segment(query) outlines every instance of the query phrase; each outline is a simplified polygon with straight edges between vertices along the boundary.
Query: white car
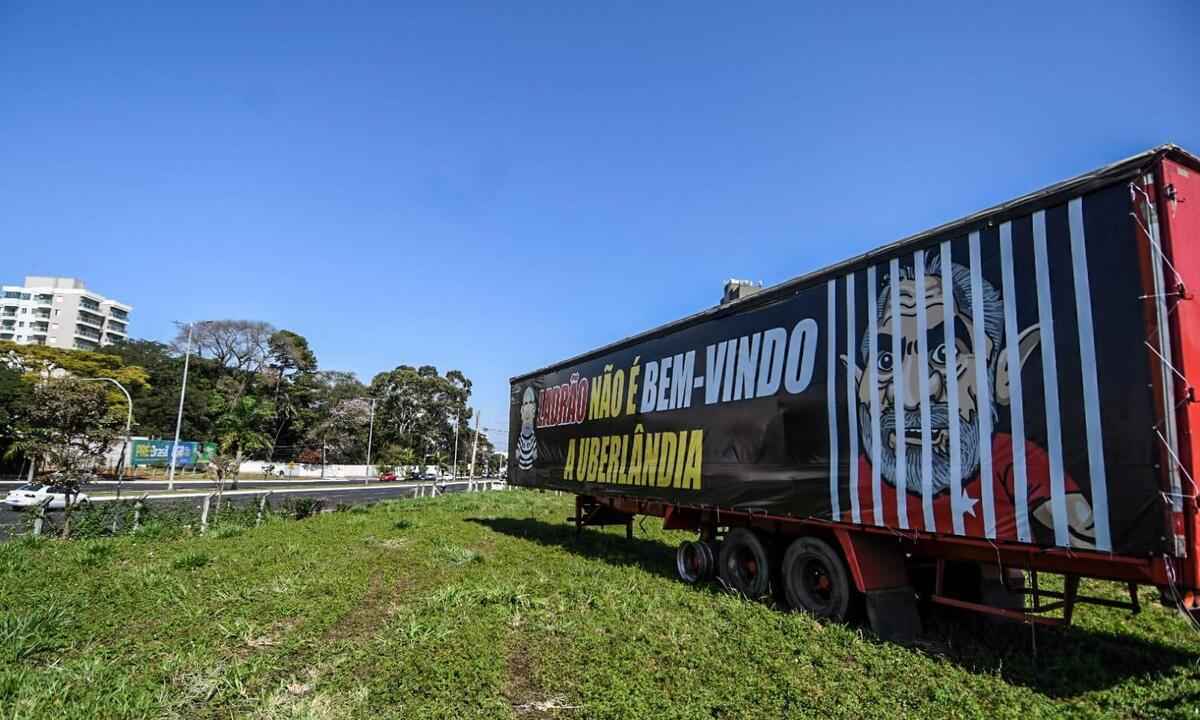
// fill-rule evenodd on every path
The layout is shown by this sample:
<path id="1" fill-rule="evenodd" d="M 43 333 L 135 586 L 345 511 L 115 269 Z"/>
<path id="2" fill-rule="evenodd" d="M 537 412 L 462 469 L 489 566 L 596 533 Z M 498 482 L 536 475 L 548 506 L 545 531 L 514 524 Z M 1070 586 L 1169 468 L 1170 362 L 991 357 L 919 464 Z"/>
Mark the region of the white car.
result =
<path id="1" fill-rule="evenodd" d="M 64 488 L 57 486 L 50 486 L 35 482 L 24 485 L 10 491 L 4 499 L 4 503 L 14 510 L 35 507 L 48 499 L 47 509 L 64 509 L 67 504 L 67 496 Z M 87 495 L 81 492 L 74 497 L 73 504 L 77 505 L 88 500 Z"/>

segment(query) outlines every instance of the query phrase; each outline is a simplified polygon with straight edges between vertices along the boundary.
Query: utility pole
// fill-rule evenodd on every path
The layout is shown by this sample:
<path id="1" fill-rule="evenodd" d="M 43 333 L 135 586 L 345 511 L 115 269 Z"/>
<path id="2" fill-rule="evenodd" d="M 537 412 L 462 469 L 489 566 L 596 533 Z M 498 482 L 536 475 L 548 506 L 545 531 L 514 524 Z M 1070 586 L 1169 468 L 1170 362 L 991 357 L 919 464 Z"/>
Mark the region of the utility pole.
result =
<path id="1" fill-rule="evenodd" d="M 171 450 L 169 458 L 168 491 L 173 491 L 176 466 L 176 454 L 179 441 L 189 365 L 192 336 L 194 323 L 189 323 L 185 355 L 185 360 L 174 439 L 171 446 Z"/>
<path id="2" fill-rule="evenodd" d="M 475 417 L 476 421 L 473 442 L 469 474 L 470 474 L 468 490 L 474 491 L 475 463 L 476 451 L 478 443 L 479 426 L 481 414 L 481 411 L 475 411 Z"/>
<path id="3" fill-rule="evenodd" d="M 458 441 L 460 418 L 457 414 L 455 418 L 454 433 L 453 472 L 453 480 L 457 480 L 458 468 L 457 462 L 458 450 Z"/>
<path id="4" fill-rule="evenodd" d="M 364 485 L 367 484 L 371 466 L 371 456 L 373 436 L 373 425 L 375 410 L 375 399 L 372 397 L 370 404 L 370 411 L 369 430 L 367 454 L 366 463 L 366 467 L 364 475 Z"/>

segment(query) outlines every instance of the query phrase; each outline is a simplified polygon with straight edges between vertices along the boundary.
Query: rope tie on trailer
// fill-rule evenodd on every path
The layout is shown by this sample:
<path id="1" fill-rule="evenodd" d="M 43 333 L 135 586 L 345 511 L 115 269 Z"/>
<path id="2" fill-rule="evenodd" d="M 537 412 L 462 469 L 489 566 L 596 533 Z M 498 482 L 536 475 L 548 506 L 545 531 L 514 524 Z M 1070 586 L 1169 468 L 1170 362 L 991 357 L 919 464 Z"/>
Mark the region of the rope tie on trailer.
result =
<path id="1" fill-rule="evenodd" d="M 1157 254 L 1159 259 L 1170 268 L 1175 277 L 1178 287 L 1185 287 L 1182 276 L 1175 266 L 1169 260 L 1154 235 L 1136 212 L 1130 212 L 1131 216 L 1145 234 L 1150 244 Z M 1153 208 L 1154 204 L 1148 193 L 1132 181 L 1129 186 L 1131 191 L 1131 200 L 1136 202 L 1137 193 L 1143 196 L 1147 208 Z"/>
<path id="2" fill-rule="evenodd" d="M 1175 375 L 1190 387 L 1191 387 L 1189 379 L 1163 356 L 1150 342 L 1144 340 L 1144 345 L 1156 356 L 1157 356 L 1161 363 Z"/>
<path id="3" fill-rule="evenodd" d="M 1184 602 L 1183 598 L 1179 592 L 1177 579 L 1173 568 L 1170 562 L 1170 558 L 1164 555 L 1164 566 L 1166 570 L 1168 581 L 1167 586 L 1175 602 L 1175 606 L 1188 622 L 1190 627 L 1200 635 L 1200 621 L 1191 613 L 1184 609 Z"/>
<path id="4" fill-rule="evenodd" d="M 1189 394 L 1184 396 L 1181 400 L 1177 401 L 1174 406 L 1174 410 L 1178 411 L 1193 400 L 1192 399 Z M 1165 427 L 1166 418 L 1163 419 L 1151 426 L 1151 429 L 1158 431 Z"/>
<path id="5" fill-rule="evenodd" d="M 1181 273 L 1167 257 L 1150 226 L 1155 224 L 1152 213 L 1157 213 L 1154 201 L 1146 191 L 1135 182 L 1129 183 L 1131 201 L 1136 205 L 1139 194 L 1143 200 L 1147 215 L 1146 223 L 1135 209 L 1130 215 L 1146 238 L 1152 250 L 1152 261 L 1156 260 L 1171 270 L 1177 287 L 1172 291 L 1138 296 L 1140 301 L 1149 300 L 1162 301 L 1164 306 L 1163 319 L 1169 318 L 1175 311 L 1180 301 L 1192 299 L 1186 290 L 1187 286 Z M 1168 455 L 1174 467 L 1191 488 L 1191 494 L 1160 491 L 1160 497 L 1166 506 L 1173 512 L 1180 501 L 1187 499 L 1195 501 L 1200 497 L 1200 489 L 1162 432 L 1168 418 L 1164 417 L 1153 427 L 1156 437 Z M 1168 579 L 1167 587 L 1176 607 L 1186 619 L 1193 630 L 1200 633 L 1200 621 L 1184 608 L 1184 600 L 1178 588 L 1178 582 L 1173 563 L 1177 559 L 1163 553 L 1163 564 Z M 1193 383 L 1177 368 L 1147 339 L 1144 343 L 1163 366 L 1182 382 L 1187 389 L 1173 409 L 1177 411 L 1188 403 L 1194 401 Z M 1159 334 L 1160 328 L 1156 327 L 1150 334 L 1151 339 Z M 1174 302 L 1167 304 L 1169 298 L 1175 298 Z"/>
<path id="6" fill-rule="evenodd" d="M 1155 430 L 1156 435 L 1170 456 L 1176 467 L 1194 490 L 1190 495 L 1186 494 L 1180 494 L 1179 497 L 1184 498 L 1190 498 L 1194 500 L 1198 499 L 1197 485 L 1169 444 L 1158 429 Z M 1162 492 L 1161 494 L 1165 496 L 1169 495 L 1173 497 L 1177 494 Z"/>
<path id="7" fill-rule="evenodd" d="M 1152 260 L 1168 267 L 1174 276 L 1176 287 L 1175 291 L 1140 295 L 1139 300 L 1163 300 L 1165 318 L 1171 316 L 1178 306 L 1178 300 L 1190 299 L 1183 276 L 1167 257 L 1151 226 L 1156 224 L 1153 219 L 1157 213 L 1155 204 L 1149 193 L 1136 182 L 1129 182 L 1131 202 L 1136 206 L 1130 215 L 1146 238 L 1152 250 Z M 1170 507 L 1175 508 L 1171 498 L 1178 496 L 1197 499 L 1196 483 L 1162 432 L 1167 419 L 1163 417 L 1153 427 L 1156 437 L 1171 459 L 1175 469 L 1187 480 L 1193 491 L 1190 496 L 1164 492 L 1160 494 Z M 1186 386 L 1187 390 L 1175 406 L 1175 411 L 1194 399 L 1192 388 L 1194 387 L 1187 376 L 1159 351 L 1147 338 L 1143 343 L 1153 354 L 1162 366 L 1168 370 Z M 1136 207 L 1140 195 L 1147 217 L 1144 222 Z M 1152 339 L 1158 335 L 1160 328 L 1156 327 L 1149 335 Z M 1165 300 L 1172 297 L 1177 298 L 1176 302 L 1167 305 Z"/>

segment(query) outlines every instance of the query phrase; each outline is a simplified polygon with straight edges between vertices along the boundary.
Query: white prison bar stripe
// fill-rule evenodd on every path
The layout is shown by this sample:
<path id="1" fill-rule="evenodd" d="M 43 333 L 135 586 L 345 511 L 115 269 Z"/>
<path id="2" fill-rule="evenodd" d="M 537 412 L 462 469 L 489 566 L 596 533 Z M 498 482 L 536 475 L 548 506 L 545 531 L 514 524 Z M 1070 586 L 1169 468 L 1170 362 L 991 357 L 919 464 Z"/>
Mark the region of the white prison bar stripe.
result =
<path id="1" fill-rule="evenodd" d="M 899 286 L 900 282 L 899 259 L 891 259 L 889 266 L 889 280 L 891 311 L 891 332 L 892 374 L 893 404 L 895 423 L 894 438 L 896 511 L 900 528 L 906 529 L 910 528 L 907 510 L 907 446 L 905 418 L 906 406 L 903 342 Z"/>
<path id="2" fill-rule="evenodd" d="M 874 523 L 881 527 L 884 523 L 882 496 L 880 459 L 881 455 L 880 404 L 877 363 L 878 359 L 877 334 L 877 299 L 878 286 L 875 266 L 871 266 L 867 268 L 868 338 L 867 374 L 869 386 L 871 434 L 871 477 L 872 507 Z"/>
<path id="3" fill-rule="evenodd" d="M 1096 360 L 1094 332 L 1083 218 L 1082 199 L 1077 197 L 1068 203 L 1068 208 L 1077 317 L 1085 412 L 1085 424 L 1087 439 L 1096 548 L 1105 551 L 1111 550 L 1108 510 L 1107 489 Z"/>
<path id="4" fill-rule="evenodd" d="M 858 404 L 856 393 L 856 385 L 857 353 L 854 346 L 855 328 L 855 307 L 854 274 L 846 275 L 846 291 L 847 305 L 846 386 L 849 450 L 849 493 L 851 505 L 851 518 L 854 523 L 861 523 L 861 516 L 859 492 L 859 451 L 858 442 L 859 425 L 857 415 Z"/>
<path id="5" fill-rule="evenodd" d="M 1062 443 L 1054 327 L 1051 298 L 1044 210 L 1033 213 L 1033 226 L 1040 337 L 1046 416 L 1046 424 L 1050 470 L 1052 519 L 1056 545 L 1069 546 L 1064 487 L 1063 452 Z"/>
<path id="6" fill-rule="evenodd" d="M 983 305 L 982 268 L 979 232 L 971 232 L 969 238 L 970 272 L 973 336 L 972 340 L 974 357 L 977 412 L 979 427 L 978 447 L 979 455 L 980 487 L 984 524 L 984 536 L 993 540 L 996 536 L 996 530 L 992 449 L 992 389 L 989 382 L 989 354 L 987 348 L 988 338 L 985 325 L 985 310 Z"/>
<path id="7" fill-rule="evenodd" d="M 1016 296 L 1013 266 L 1011 222 L 1005 222 L 1000 225 L 1000 239 L 1003 301 L 1004 305 L 1005 335 L 1011 425 L 1015 519 L 1017 539 L 1023 542 L 1031 542 L 1028 501 L 1028 485 L 1026 464 L 1020 346 L 1016 312 Z"/>
<path id="8" fill-rule="evenodd" d="M 914 255 L 915 283 L 917 290 L 917 330 L 920 415 L 921 425 L 921 474 L 922 506 L 926 531 L 937 532 L 936 520 L 933 510 L 931 416 L 927 333 L 928 329 L 926 303 L 925 250 L 917 250 Z"/>
<path id="9" fill-rule="evenodd" d="M 953 532 L 960 535 L 965 534 L 963 519 L 961 449 L 961 431 L 959 410 L 957 352 L 954 320 L 956 316 L 953 292 L 953 266 L 950 241 L 942 241 L 941 246 L 941 271 L 943 303 L 943 324 L 945 355 L 945 378 L 948 400 L 949 469 L 950 475 L 951 509 Z"/>
<path id="10" fill-rule="evenodd" d="M 827 408 L 829 439 L 829 482 L 831 517 L 836 520 L 841 520 L 840 502 L 838 486 L 838 468 L 839 458 L 838 435 L 838 419 L 836 403 L 836 297 L 836 280 L 829 280 L 827 286 Z"/>

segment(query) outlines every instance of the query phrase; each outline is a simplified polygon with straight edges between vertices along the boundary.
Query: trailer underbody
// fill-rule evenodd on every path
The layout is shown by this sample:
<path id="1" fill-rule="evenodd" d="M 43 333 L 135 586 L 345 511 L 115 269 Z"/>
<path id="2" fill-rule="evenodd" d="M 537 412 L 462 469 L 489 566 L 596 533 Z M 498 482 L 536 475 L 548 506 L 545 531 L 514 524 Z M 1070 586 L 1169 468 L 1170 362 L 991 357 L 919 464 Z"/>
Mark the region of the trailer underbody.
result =
<path id="1" fill-rule="evenodd" d="M 680 576 L 685 582 L 699 582 L 715 575 L 728 588 L 739 593 L 738 572 L 722 573 L 712 565 L 724 540 L 737 528 L 752 531 L 770 548 L 766 556 L 749 560 L 745 569 L 764 576 L 771 585 L 785 584 L 778 561 L 788 547 L 805 538 L 828 543 L 838 554 L 828 562 L 840 564 L 855 593 L 864 600 L 867 618 L 876 633 L 888 640 L 913 640 L 920 632 L 917 604 L 918 600 L 1013 621 L 1044 626 L 1069 626 L 1077 605 L 1091 604 L 1140 612 L 1139 586 L 1154 586 L 1164 601 L 1200 619 L 1200 598 L 1195 593 L 1176 590 L 1171 559 L 1162 557 L 1137 558 L 1089 551 L 1040 547 L 1022 543 L 998 542 L 836 522 L 716 508 L 691 507 L 626 496 L 604 495 L 576 495 L 575 516 L 568 519 L 580 534 L 585 527 L 625 526 L 627 537 L 632 537 L 636 516 L 662 517 L 665 529 L 697 532 L 700 550 L 685 541 L 676 560 Z M 1124 583 L 1128 601 L 1080 594 L 1080 580 L 1086 578 Z M 845 618 L 802 603 L 788 603 L 836 621 Z M 1061 590 L 1043 587 L 1044 575 L 1061 576 Z M 815 583 L 834 582 L 840 568 L 827 568 Z"/>

